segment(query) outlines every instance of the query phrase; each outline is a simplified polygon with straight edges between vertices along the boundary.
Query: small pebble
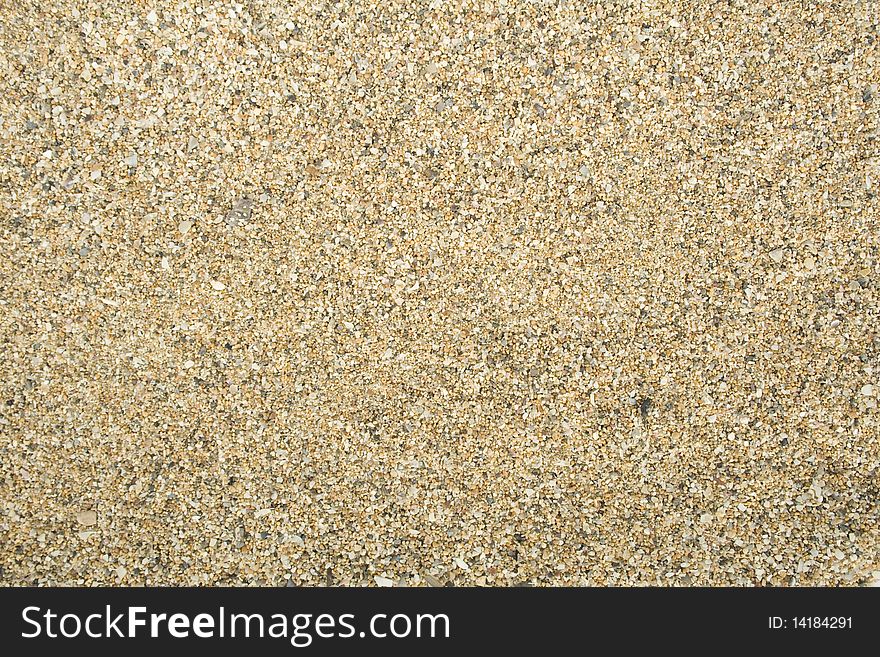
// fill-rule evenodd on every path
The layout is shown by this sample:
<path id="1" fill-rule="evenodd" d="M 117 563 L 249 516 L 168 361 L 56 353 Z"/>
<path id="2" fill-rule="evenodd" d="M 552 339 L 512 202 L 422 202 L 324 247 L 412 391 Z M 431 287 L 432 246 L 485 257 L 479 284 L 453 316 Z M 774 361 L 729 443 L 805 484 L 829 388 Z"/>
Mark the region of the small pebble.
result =
<path id="1" fill-rule="evenodd" d="M 95 525 L 97 522 L 97 512 L 90 510 L 86 510 L 77 512 L 76 517 L 77 522 L 82 525 L 89 526 Z"/>

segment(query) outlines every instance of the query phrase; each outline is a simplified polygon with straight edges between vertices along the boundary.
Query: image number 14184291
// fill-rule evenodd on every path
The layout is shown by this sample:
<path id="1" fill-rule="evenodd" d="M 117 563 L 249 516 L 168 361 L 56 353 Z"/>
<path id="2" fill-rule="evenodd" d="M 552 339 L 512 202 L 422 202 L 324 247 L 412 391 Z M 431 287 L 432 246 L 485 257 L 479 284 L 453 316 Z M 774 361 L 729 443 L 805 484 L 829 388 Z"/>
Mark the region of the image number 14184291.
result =
<path id="1" fill-rule="evenodd" d="M 852 629 L 852 617 L 838 617 L 804 616 L 784 618 L 779 616 L 770 616 L 768 619 L 768 629 L 775 629 Z"/>

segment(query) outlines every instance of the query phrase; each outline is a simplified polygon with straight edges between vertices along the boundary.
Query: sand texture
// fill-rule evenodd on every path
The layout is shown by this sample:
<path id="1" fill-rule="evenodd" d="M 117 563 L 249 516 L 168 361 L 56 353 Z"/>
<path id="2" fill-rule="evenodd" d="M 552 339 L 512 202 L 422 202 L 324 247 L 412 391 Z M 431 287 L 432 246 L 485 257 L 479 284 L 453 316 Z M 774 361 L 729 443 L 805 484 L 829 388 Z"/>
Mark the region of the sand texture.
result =
<path id="1" fill-rule="evenodd" d="M 878 220 L 878 24 L 878 2 L 585 2 L 275 1 L 232 3 L 0 0 L 0 584 L 491 585 L 860 585 L 879 575 L 880 224 Z"/>

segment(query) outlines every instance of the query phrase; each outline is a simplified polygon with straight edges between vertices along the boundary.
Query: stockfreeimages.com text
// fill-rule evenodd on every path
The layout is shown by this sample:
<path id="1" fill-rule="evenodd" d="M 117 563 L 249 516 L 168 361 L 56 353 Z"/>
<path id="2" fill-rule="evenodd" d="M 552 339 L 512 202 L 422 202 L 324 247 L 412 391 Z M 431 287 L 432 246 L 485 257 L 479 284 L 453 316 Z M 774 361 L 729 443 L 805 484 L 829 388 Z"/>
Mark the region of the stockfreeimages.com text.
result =
<path id="1" fill-rule="evenodd" d="M 103 611 L 83 616 L 75 613 L 60 614 L 34 606 L 24 608 L 21 615 L 29 630 L 21 633 L 23 638 L 49 637 L 132 638 L 169 636 L 175 638 L 197 637 L 202 638 L 284 638 L 296 647 L 308 647 L 315 638 L 350 638 L 354 637 L 399 638 L 411 637 L 424 638 L 450 638 L 450 620 L 446 614 L 374 614 L 362 630 L 358 630 L 354 614 L 318 614 L 300 613 L 293 615 L 278 613 L 269 615 L 229 613 L 223 606 L 214 613 L 200 613 L 192 616 L 182 613 L 147 613 L 147 608 L 140 606 L 127 607 L 124 612 L 115 613 L 108 604 Z"/>

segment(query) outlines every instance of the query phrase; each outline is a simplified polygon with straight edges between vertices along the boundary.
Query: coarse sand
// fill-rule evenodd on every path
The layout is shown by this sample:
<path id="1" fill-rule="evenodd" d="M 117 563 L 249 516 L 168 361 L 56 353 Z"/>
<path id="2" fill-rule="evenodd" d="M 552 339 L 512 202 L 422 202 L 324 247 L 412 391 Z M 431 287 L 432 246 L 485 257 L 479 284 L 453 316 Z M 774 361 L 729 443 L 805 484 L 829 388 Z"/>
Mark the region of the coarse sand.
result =
<path id="1" fill-rule="evenodd" d="M 878 496 L 880 365 L 880 225 L 878 221 L 878 3 L 865 1 L 380 2 L 255 0 L 243 2 L 0 0 L 0 585 L 862 585 L 880 575 Z"/>

